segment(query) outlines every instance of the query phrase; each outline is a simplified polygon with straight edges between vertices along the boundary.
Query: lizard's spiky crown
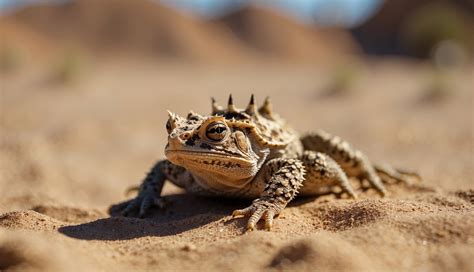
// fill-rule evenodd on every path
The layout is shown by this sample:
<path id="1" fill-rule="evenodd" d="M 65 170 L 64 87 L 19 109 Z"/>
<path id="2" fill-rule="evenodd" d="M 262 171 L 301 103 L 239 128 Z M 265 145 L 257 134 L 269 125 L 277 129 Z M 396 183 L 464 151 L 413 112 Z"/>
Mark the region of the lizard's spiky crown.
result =
<path id="1" fill-rule="evenodd" d="M 251 117 L 257 118 L 262 115 L 268 119 L 272 119 L 272 106 L 269 97 L 267 97 L 261 107 L 257 109 L 254 96 L 252 93 L 248 106 L 244 109 L 238 109 L 234 104 L 232 95 L 229 95 L 227 110 L 217 104 L 216 100 L 213 98 L 211 98 L 212 106 L 212 110 L 211 115 L 217 115 L 225 117 L 227 119 L 247 119 Z"/>
<path id="2" fill-rule="evenodd" d="M 255 97 L 252 93 L 249 103 L 245 109 L 238 109 L 234 104 L 232 95 L 229 95 L 227 109 L 224 109 L 222 106 L 218 105 L 215 99 L 211 97 L 212 105 L 212 110 L 211 115 L 215 118 L 219 117 L 226 121 L 228 126 L 236 128 L 247 129 L 262 146 L 277 148 L 284 147 L 292 140 L 291 135 L 287 133 L 287 129 L 282 129 L 284 122 L 274 114 L 273 115 L 272 106 L 269 97 L 266 97 L 263 104 L 257 109 Z"/>
<path id="3" fill-rule="evenodd" d="M 186 118 L 181 118 L 176 114 L 169 112 L 169 124 L 173 124 L 180 120 L 184 120 L 196 122 L 202 122 L 201 128 L 204 129 L 210 124 L 217 122 L 223 122 L 229 127 L 235 129 L 240 129 L 248 132 L 247 135 L 251 136 L 261 146 L 272 148 L 284 148 L 291 142 L 296 134 L 291 128 L 287 127 L 284 121 L 272 112 L 272 107 L 269 98 L 267 97 L 261 107 L 257 109 L 254 95 L 251 96 L 248 106 L 244 109 L 238 109 L 234 104 L 232 95 L 229 95 L 227 110 L 217 104 L 215 99 L 211 97 L 212 105 L 212 112 L 210 116 L 202 116 L 191 111 Z"/>

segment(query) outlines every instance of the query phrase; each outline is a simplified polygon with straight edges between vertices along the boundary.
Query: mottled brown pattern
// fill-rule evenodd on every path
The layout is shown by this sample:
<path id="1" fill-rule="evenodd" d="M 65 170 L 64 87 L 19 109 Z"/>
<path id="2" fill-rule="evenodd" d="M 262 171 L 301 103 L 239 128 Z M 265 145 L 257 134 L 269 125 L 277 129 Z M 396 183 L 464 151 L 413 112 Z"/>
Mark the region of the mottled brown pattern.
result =
<path id="1" fill-rule="evenodd" d="M 122 214 L 128 215 L 136 211 L 142 218 L 152 205 L 163 206 L 160 194 L 166 179 L 194 194 L 209 196 L 223 196 L 255 199 L 249 207 L 234 211 L 233 216 L 249 216 L 248 229 L 252 230 L 261 219 L 265 222 L 265 229 L 271 229 L 274 219 L 298 193 L 305 195 L 317 195 L 331 193 L 334 187 L 339 187 L 352 198 L 357 198 L 356 194 L 349 181 L 350 177 L 366 182 L 383 196 L 387 193 L 382 181 L 394 180 L 405 181 L 406 177 L 414 174 L 393 169 L 387 166 L 373 166 L 365 155 L 338 137 L 322 131 L 301 137 L 286 122 L 273 112 L 269 98 L 257 109 L 253 95 L 246 109 L 242 110 L 235 107 L 230 95 L 227 109 L 223 109 L 212 99 L 212 115 L 204 116 L 191 112 L 184 118 L 170 112 L 166 127 L 168 131 L 168 143 L 165 149 L 167 160 L 160 161 L 154 166 L 141 185 L 138 196 L 123 205 Z"/>

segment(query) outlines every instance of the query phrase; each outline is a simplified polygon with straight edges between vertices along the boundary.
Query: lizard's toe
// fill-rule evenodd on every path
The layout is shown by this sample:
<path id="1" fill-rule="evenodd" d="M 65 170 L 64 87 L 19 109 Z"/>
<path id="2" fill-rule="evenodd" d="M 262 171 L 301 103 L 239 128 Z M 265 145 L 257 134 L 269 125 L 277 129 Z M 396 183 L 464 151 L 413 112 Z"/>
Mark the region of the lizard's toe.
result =
<path id="1" fill-rule="evenodd" d="M 138 213 L 138 217 L 144 218 L 151 207 L 156 206 L 161 208 L 165 207 L 165 201 L 161 198 L 153 194 L 147 193 L 142 193 L 135 198 L 129 201 L 127 205 L 123 209 L 121 212 L 121 215 L 126 216 L 130 216 L 130 215 Z"/>
<path id="2" fill-rule="evenodd" d="M 140 206 L 139 215 L 140 218 L 144 218 L 145 216 L 145 215 L 149 209 L 154 203 L 153 203 L 154 201 L 153 196 L 146 195 L 143 199 Z"/>
<path id="3" fill-rule="evenodd" d="M 232 216 L 234 218 L 243 217 L 249 215 L 254 211 L 254 208 L 255 207 L 251 206 L 244 209 L 241 209 L 233 211 Z"/>
<path id="4" fill-rule="evenodd" d="M 421 182 L 422 178 L 417 172 L 409 170 L 396 168 L 392 167 L 393 166 L 383 164 L 383 165 L 374 165 L 375 170 L 381 179 L 383 183 L 389 184 L 392 183 L 400 183 L 408 185 L 412 185 L 416 182 Z"/>
<path id="5" fill-rule="evenodd" d="M 269 202 L 265 200 L 258 199 L 252 203 L 252 205 L 244 209 L 236 210 L 232 213 L 232 217 L 234 218 L 246 216 L 250 216 L 247 225 L 247 230 L 251 231 L 255 229 L 258 222 L 263 219 L 264 223 L 264 228 L 270 231 L 273 225 L 273 221 L 274 217 L 278 215 L 282 208 L 274 203 Z"/>
<path id="6" fill-rule="evenodd" d="M 255 226 L 262 217 L 262 216 L 265 212 L 265 208 L 260 206 L 253 212 L 248 221 L 247 228 L 247 229 L 251 231 L 255 229 Z"/>
<path id="7" fill-rule="evenodd" d="M 164 207 L 168 204 L 164 199 L 164 198 L 154 196 L 156 195 L 147 194 L 143 199 L 140 206 L 139 216 L 140 218 L 144 218 L 146 214 L 150 209 L 151 207 L 156 206 L 160 208 L 166 208 Z"/>
<path id="8" fill-rule="evenodd" d="M 264 218 L 265 224 L 265 228 L 267 231 L 271 231 L 273 224 L 273 220 L 275 216 L 274 212 L 272 211 L 267 211 L 265 214 Z"/>
<path id="9" fill-rule="evenodd" d="M 128 205 L 121 211 L 121 213 L 123 216 L 127 216 L 139 207 L 141 202 L 139 198 L 137 196 L 137 198 L 130 200 Z"/>

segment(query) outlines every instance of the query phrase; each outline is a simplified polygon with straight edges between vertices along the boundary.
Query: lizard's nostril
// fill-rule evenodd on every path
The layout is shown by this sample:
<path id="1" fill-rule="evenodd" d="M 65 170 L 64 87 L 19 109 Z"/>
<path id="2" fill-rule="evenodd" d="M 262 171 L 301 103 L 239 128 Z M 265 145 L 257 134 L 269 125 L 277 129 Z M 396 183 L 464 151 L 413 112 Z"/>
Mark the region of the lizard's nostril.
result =
<path id="1" fill-rule="evenodd" d="M 190 139 L 191 133 L 187 132 L 184 133 L 183 132 L 180 136 L 181 139 L 183 140 L 187 140 L 189 137 Z"/>

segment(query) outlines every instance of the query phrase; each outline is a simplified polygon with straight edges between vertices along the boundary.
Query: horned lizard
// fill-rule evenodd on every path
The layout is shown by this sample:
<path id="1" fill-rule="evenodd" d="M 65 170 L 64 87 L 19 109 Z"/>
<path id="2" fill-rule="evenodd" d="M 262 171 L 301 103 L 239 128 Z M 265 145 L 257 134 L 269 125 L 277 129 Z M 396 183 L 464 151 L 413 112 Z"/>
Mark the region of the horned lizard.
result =
<path id="1" fill-rule="evenodd" d="M 273 220 L 297 194 L 309 196 L 331 193 L 336 186 L 353 199 L 358 197 L 349 180 L 350 177 L 366 182 L 382 196 L 386 196 L 385 181 L 405 181 L 408 176 L 416 174 L 399 170 L 386 166 L 374 166 L 362 152 L 350 146 L 346 141 L 322 131 L 301 136 L 273 111 L 269 99 L 257 110 L 253 94 L 248 105 L 244 110 L 235 107 L 231 95 L 229 99 L 227 109 L 222 109 L 212 98 L 212 114 L 203 116 L 191 111 L 185 119 L 170 111 L 166 127 L 168 134 L 168 142 L 165 148 L 166 159 L 157 161 L 140 186 L 138 196 L 120 205 L 119 209 L 124 216 L 138 213 L 142 218 L 153 205 L 162 206 L 163 202 L 161 192 L 166 179 L 190 193 L 199 195 L 250 198 L 254 200 L 250 206 L 233 212 L 233 217 L 249 216 L 247 228 L 253 231 L 258 221 L 263 220 L 265 229 L 270 230 L 273 224 Z"/>

